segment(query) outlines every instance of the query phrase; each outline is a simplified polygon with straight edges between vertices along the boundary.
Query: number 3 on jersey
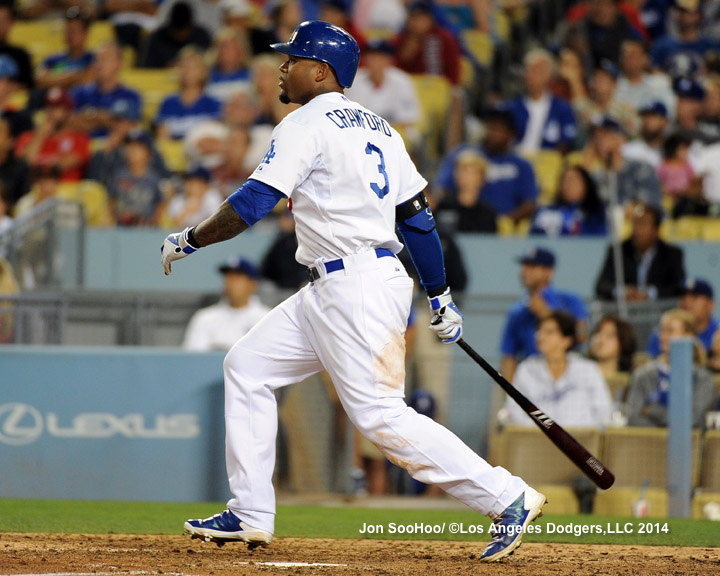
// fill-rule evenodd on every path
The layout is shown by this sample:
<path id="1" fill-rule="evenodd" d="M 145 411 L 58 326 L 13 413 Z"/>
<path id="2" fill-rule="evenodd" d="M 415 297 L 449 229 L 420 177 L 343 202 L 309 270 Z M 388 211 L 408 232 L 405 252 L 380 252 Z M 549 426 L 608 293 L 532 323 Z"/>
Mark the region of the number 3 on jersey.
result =
<path id="1" fill-rule="evenodd" d="M 370 186 L 373 192 L 381 199 L 389 192 L 389 182 L 385 164 L 384 156 L 380 148 L 369 142 L 368 141 L 365 151 L 366 155 L 371 155 L 376 152 L 381 160 L 377 167 L 378 171 L 384 177 L 384 186 L 381 188 L 376 182 L 371 182 Z"/>

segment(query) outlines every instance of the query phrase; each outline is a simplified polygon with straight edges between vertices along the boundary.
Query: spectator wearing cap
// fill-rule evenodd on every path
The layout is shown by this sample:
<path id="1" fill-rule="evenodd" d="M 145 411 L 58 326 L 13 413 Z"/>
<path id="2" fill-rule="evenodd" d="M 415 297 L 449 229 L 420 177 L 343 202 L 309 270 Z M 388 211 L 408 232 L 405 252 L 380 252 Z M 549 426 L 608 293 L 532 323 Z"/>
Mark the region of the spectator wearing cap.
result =
<path id="1" fill-rule="evenodd" d="M 590 130 L 593 121 L 599 117 L 606 116 L 611 116 L 618 121 L 629 136 L 634 136 L 639 129 L 640 122 L 636 109 L 627 103 L 616 99 L 617 80 L 619 72 L 617 66 L 608 60 L 601 60 L 595 68 L 589 83 L 589 93 L 575 95 L 571 102 L 581 135 L 586 135 Z"/>
<path id="2" fill-rule="evenodd" d="M 10 124 L 6 119 L 0 117 L 0 190 L 11 210 L 19 199 L 29 192 L 31 180 L 29 167 L 25 160 L 16 157 L 14 153 L 14 140 L 12 136 Z"/>
<path id="3" fill-rule="evenodd" d="M 689 277 L 683 281 L 678 304 L 679 308 L 691 314 L 695 321 L 695 335 L 708 353 L 712 350 L 713 339 L 718 331 L 720 324 L 713 314 L 715 305 L 714 300 L 714 291 L 712 286 L 706 279 Z M 649 339 L 646 351 L 651 357 L 656 358 L 662 353 L 658 327 L 654 330 Z"/>
<path id="4" fill-rule="evenodd" d="M 663 104 L 668 111 L 674 112 L 676 105 L 676 97 L 673 91 L 670 78 L 663 72 L 650 70 L 650 61 L 646 44 L 638 40 L 627 40 L 622 44 L 620 62 L 620 74 L 618 78 L 615 96 L 617 100 L 626 103 L 637 110 L 647 106 L 650 102 L 657 101 Z"/>
<path id="5" fill-rule="evenodd" d="M 120 71 L 122 67 L 122 56 L 119 45 L 115 43 L 107 43 L 98 50 L 94 65 L 94 81 L 75 88 L 71 93 L 75 107 L 75 114 L 73 122 L 78 129 L 90 132 L 92 137 L 105 137 L 114 122 L 110 111 L 117 102 L 125 101 L 130 109 L 142 111 L 142 101 L 140 95 L 135 91 L 121 84 L 119 79 Z"/>
<path id="6" fill-rule="evenodd" d="M 401 130 L 412 142 L 417 140 L 417 125 L 421 118 L 421 111 L 417 93 L 413 81 L 409 74 L 393 65 L 393 49 L 390 43 L 384 40 L 374 40 L 367 43 L 366 49 L 362 53 L 362 66 L 358 71 L 352 86 L 346 90 L 346 95 L 350 100 L 355 101 L 372 110 L 392 124 L 395 128 Z"/>
<path id="7" fill-rule="evenodd" d="M 634 206 L 632 213 L 632 235 L 621 244 L 622 265 L 624 281 L 624 299 L 631 302 L 656 300 L 676 297 L 680 292 L 685 275 L 682 249 L 660 239 L 659 231 L 663 216 L 660 207 L 640 203 Z M 595 285 L 595 293 L 598 299 L 609 301 L 616 299 L 618 288 L 615 273 L 615 253 L 610 245 Z"/>
<path id="8" fill-rule="evenodd" d="M 410 3 L 407 7 L 408 14 L 405 27 L 393 40 L 397 66 L 409 74 L 428 74 L 444 76 L 454 87 L 460 83 L 460 47 L 452 34 L 437 23 L 433 11 L 432 3 L 424 0 L 417 0 Z"/>
<path id="9" fill-rule="evenodd" d="M 538 404 L 559 425 L 566 427 L 602 429 L 610 417 L 612 402 L 610 391 L 597 363 L 582 356 L 574 350 L 577 343 L 576 330 L 576 320 L 573 315 L 563 310 L 552 310 L 538 319 L 535 337 L 538 353 L 522 360 L 518 365 L 512 382 L 515 388 Z M 498 415 L 500 422 L 532 427 L 536 424 L 517 403 L 508 397 L 503 410 Z"/>
<path id="10" fill-rule="evenodd" d="M 162 192 L 163 176 L 155 169 L 151 163 L 152 140 L 149 134 L 141 130 L 133 130 L 126 135 L 123 151 L 125 165 L 113 177 L 108 187 L 112 210 L 117 224 L 121 226 L 144 226 L 157 225 L 162 214 L 165 199 Z"/>
<path id="11" fill-rule="evenodd" d="M 240 91 L 249 91 L 251 86 L 249 62 L 252 55 L 246 31 L 227 27 L 221 30 L 215 37 L 213 50 L 214 56 L 210 71 L 210 75 L 206 91 L 210 95 L 224 104 L 232 93 Z"/>
<path id="12" fill-rule="evenodd" d="M 532 216 L 535 210 L 538 194 L 535 176 L 532 166 L 528 161 L 513 152 L 513 145 L 516 133 L 514 117 L 511 111 L 504 107 L 497 107 L 488 111 L 485 115 L 486 132 L 482 146 L 463 145 L 454 150 L 444 158 L 436 174 L 435 188 L 438 195 L 457 196 L 457 185 L 454 175 L 454 167 L 458 155 L 468 149 L 473 149 L 485 156 L 488 164 L 485 182 L 481 194 L 483 201 L 492 206 L 498 216 L 506 216 L 516 223 Z"/>
<path id="13" fill-rule="evenodd" d="M 703 69 L 703 59 L 708 52 L 720 51 L 720 43 L 715 39 L 702 35 L 701 29 L 702 23 L 701 0 L 674 0 L 672 14 L 677 34 L 668 34 L 654 41 L 652 48 L 652 61 L 655 66 L 668 72 L 677 67 L 677 61 L 694 61 L 699 69 Z"/>
<path id="14" fill-rule="evenodd" d="M 93 53 L 87 50 L 87 39 L 91 21 L 88 13 L 76 6 L 67 9 L 65 16 L 65 28 L 64 37 L 67 51 L 50 56 L 43 61 L 36 74 L 36 83 L 39 88 L 46 89 L 57 87 L 68 89 L 80 84 L 92 81 L 92 67 L 95 57 Z"/>
<path id="15" fill-rule="evenodd" d="M 617 195 L 618 204 L 628 207 L 640 202 L 644 202 L 660 207 L 662 198 L 660 182 L 656 170 L 650 165 L 640 160 L 630 160 L 624 157 L 622 150 L 627 141 L 627 136 L 621 124 L 614 118 L 606 116 L 595 127 L 597 142 L 597 151 L 598 157 L 602 163 L 591 172 L 600 188 L 601 196 L 607 204 L 610 200 L 607 180 L 609 171 L 616 173 Z"/>
<path id="16" fill-rule="evenodd" d="M 14 21 L 14 3 L 5 1 L 0 3 L 0 55 L 4 55 L 10 58 L 17 66 L 17 82 L 30 91 L 34 88 L 34 79 L 33 70 L 30 57 L 27 51 L 23 48 L 19 46 L 13 45 L 8 42 L 10 34 Z"/>
<path id="17" fill-rule="evenodd" d="M 541 150 L 556 150 L 564 153 L 573 148 L 577 134 L 576 122 L 572 108 L 568 103 L 553 95 L 549 89 L 555 70 L 555 60 L 550 53 L 542 49 L 532 49 L 524 57 L 524 76 L 525 94 L 512 101 L 508 105 L 513 114 L 517 131 L 517 141 L 516 150 L 523 155 L 532 155 Z"/>
<path id="18" fill-rule="evenodd" d="M 15 149 L 16 155 L 26 161 L 30 166 L 45 165 L 57 165 L 62 181 L 78 181 L 82 179 L 90 157 L 90 140 L 87 134 L 73 128 L 71 122 L 73 102 L 68 92 L 61 88 L 55 87 L 48 91 L 45 100 L 46 107 L 44 118 L 34 131 L 24 133 L 18 138 Z"/>
<path id="19" fill-rule="evenodd" d="M 176 195 L 169 201 L 166 212 L 168 221 L 166 227 L 172 228 L 179 227 L 190 227 L 195 226 L 214 213 L 224 199 L 218 190 L 211 185 L 211 173 L 203 167 L 196 167 L 185 173 L 183 190 L 181 195 Z"/>
<path id="20" fill-rule="evenodd" d="M 663 147 L 669 122 L 668 117 L 668 109 L 661 101 L 651 101 L 638 110 L 641 122 L 640 129 L 638 137 L 624 144 L 622 148 L 622 153 L 626 159 L 645 162 L 657 170 L 662 161 Z"/>
<path id="21" fill-rule="evenodd" d="M 660 319 L 659 339 L 661 354 L 655 359 L 643 365 L 633 372 L 627 395 L 627 405 L 628 425 L 633 426 L 663 427 L 668 425 L 668 407 L 670 400 L 670 364 L 669 360 L 671 341 L 678 338 L 693 338 L 696 333 L 694 316 L 683 309 L 673 309 L 664 313 Z M 707 355 L 702 345 L 695 338 L 693 352 L 692 381 L 685 381 L 684 385 L 691 387 L 692 405 L 692 427 L 697 428 L 704 428 L 706 412 L 711 408 L 714 397 L 713 375 L 705 368 Z"/>
<path id="22" fill-rule="evenodd" d="M 573 293 L 556 289 L 552 284 L 556 263 L 555 255 L 549 250 L 539 246 L 528 249 L 518 260 L 521 265 L 520 279 L 528 294 L 512 306 L 507 316 L 501 342 L 502 366 L 502 373 L 511 382 L 518 362 L 537 352 L 535 333 L 538 321 L 554 310 L 561 310 L 570 314 L 576 321 L 575 332 L 578 336 L 578 341 L 582 341 L 586 332 L 588 313 L 585 305 L 580 297 Z"/>
<path id="23" fill-rule="evenodd" d="M 204 93 L 204 89 L 208 78 L 208 70 L 201 54 L 192 48 L 186 48 L 180 56 L 178 61 L 179 77 L 179 89 L 178 93 L 168 96 L 161 104 L 155 120 L 158 127 L 158 137 L 163 138 L 182 139 L 195 126 L 207 120 L 220 118 L 222 110 L 222 104 L 216 99 Z"/>
<path id="24" fill-rule="evenodd" d="M 707 141 L 705 135 L 701 131 L 699 127 L 699 119 L 701 115 L 706 92 L 703 85 L 696 79 L 689 77 L 679 77 L 673 83 L 673 88 L 677 96 L 677 101 L 675 115 L 675 127 L 678 131 L 682 131 L 696 143 L 695 150 L 698 151 Z"/>
<path id="25" fill-rule="evenodd" d="M 158 29 L 151 33 L 140 49 L 138 60 L 138 66 L 148 68 L 166 68 L 174 65 L 182 50 L 187 47 L 193 47 L 197 50 L 203 52 L 211 47 L 211 37 L 207 30 L 195 23 L 195 15 L 192 5 L 186 1 L 180 0 L 172 5 L 169 11 L 167 19 Z"/>
<path id="26" fill-rule="evenodd" d="M 125 154 L 125 146 L 127 137 L 129 133 L 140 128 L 140 111 L 134 108 L 130 101 L 120 100 L 113 104 L 110 110 L 110 131 L 101 148 L 92 154 L 86 175 L 87 178 L 102 183 L 106 189 L 110 189 L 113 181 L 120 171 L 128 169 Z M 170 178 L 170 173 L 161 154 L 153 141 L 151 145 L 151 168 L 163 178 Z"/>
<path id="27" fill-rule="evenodd" d="M 198 310 L 191 318 L 186 330 L 182 346 L 185 350 L 196 351 L 227 351 L 271 310 L 256 297 L 258 272 L 255 266 L 245 258 L 237 257 L 230 259 L 219 267 L 219 271 L 224 277 L 224 298 L 217 304 Z"/>

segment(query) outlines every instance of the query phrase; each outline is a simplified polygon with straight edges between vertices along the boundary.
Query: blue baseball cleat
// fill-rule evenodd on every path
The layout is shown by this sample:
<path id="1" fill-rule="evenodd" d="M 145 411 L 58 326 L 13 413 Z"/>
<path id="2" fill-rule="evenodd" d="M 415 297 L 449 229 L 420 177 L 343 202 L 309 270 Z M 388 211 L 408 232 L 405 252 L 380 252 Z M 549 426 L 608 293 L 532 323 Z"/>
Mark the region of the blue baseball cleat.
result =
<path id="1" fill-rule="evenodd" d="M 493 535 L 490 544 L 486 547 L 481 556 L 481 560 L 490 562 L 499 560 L 513 553 L 513 551 L 521 545 L 524 532 L 527 526 L 534 520 L 542 515 L 542 508 L 546 501 L 546 496 L 529 487 L 494 520 L 490 531 Z"/>
<path id="2" fill-rule="evenodd" d="M 214 542 L 220 546 L 232 541 L 246 542 L 251 549 L 261 546 L 267 546 L 272 540 L 272 533 L 254 528 L 242 521 L 229 510 L 225 511 L 203 520 L 199 519 L 192 519 L 185 522 L 184 527 L 184 534 L 188 534 L 194 539 L 201 539 L 207 542 Z"/>

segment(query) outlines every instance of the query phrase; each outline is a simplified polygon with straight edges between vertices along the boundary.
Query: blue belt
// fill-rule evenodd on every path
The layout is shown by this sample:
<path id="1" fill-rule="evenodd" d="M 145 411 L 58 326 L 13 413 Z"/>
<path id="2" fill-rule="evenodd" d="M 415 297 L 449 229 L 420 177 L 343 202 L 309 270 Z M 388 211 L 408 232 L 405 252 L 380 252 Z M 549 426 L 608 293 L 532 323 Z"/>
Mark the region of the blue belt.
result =
<path id="1" fill-rule="evenodd" d="M 338 259 L 330 261 L 324 263 L 325 269 L 327 274 L 344 269 L 344 264 L 342 259 Z M 321 277 L 316 267 L 309 267 L 307 270 L 307 275 L 308 281 L 312 283 Z M 388 257 L 395 257 L 395 254 L 390 250 L 382 248 L 376 248 L 375 251 L 377 258 Z"/>

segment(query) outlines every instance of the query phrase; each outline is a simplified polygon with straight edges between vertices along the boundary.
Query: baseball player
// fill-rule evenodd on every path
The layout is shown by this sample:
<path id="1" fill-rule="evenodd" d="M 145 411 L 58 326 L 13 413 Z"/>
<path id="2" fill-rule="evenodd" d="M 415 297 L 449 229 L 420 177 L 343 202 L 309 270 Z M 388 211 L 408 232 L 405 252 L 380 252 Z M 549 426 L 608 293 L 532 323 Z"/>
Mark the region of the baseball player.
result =
<path id="1" fill-rule="evenodd" d="M 272 482 L 278 409 L 273 391 L 326 369 L 330 375 L 343 406 L 354 425 L 389 458 L 420 482 L 437 485 L 472 508 L 495 519 L 494 537 L 482 554 L 483 560 L 499 560 L 520 545 L 524 527 L 540 515 L 546 498 L 507 470 L 489 465 L 446 428 L 412 410 L 404 402 L 404 334 L 411 304 L 413 284 L 396 255 L 403 247 L 394 233 L 397 225 L 427 294 L 433 319 L 431 327 L 446 344 L 461 338 L 463 319 L 446 284 L 441 247 L 424 193 L 427 183 L 414 166 L 398 133 L 382 118 L 342 95 L 353 82 L 360 56 L 356 40 L 344 30 L 319 20 L 300 23 L 288 42 L 271 45 L 286 58 L 280 69 L 280 101 L 302 105 L 275 127 L 267 153 L 251 177 L 200 225 L 167 236 L 160 251 L 165 274 L 171 274 L 171 264 L 207 245 L 231 239 L 263 218 L 281 199 L 290 198 L 298 241 L 296 259 L 307 268 L 309 283 L 269 313 L 229 351 L 224 362 L 227 472 L 232 495 L 225 511 L 204 520 L 187 520 L 184 532 L 207 541 L 243 541 L 253 546 L 271 543 L 276 509 Z"/>

